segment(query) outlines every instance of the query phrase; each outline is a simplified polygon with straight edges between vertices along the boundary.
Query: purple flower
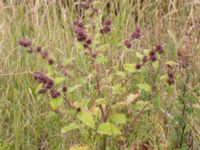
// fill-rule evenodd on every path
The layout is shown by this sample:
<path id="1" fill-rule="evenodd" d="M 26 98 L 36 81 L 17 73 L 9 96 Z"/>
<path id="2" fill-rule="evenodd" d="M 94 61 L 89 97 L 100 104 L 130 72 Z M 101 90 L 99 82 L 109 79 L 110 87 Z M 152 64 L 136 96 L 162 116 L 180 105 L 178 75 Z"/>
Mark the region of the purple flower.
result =
<path id="1" fill-rule="evenodd" d="M 134 32 L 133 32 L 131 36 L 132 36 L 133 39 L 139 39 L 141 35 L 140 32 L 141 32 L 140 28 L 136 27 Z"/>
<path id="2" fill-rule="evenodd" d="M 81 110 L 81 109 L 79 106 L 76 110 L 78 114 Z"/>
<path id="3" fill-rule="evenodd" d="M 38 93 L 43 94 L 47 92 L 47 89 L 45 88 L 43 88 L 38 91 L 40 92 Z"/>
<path id="4" fill-rule="evenodd" d="M 153 50 L 151 50 L 149 54 L 150 56 L 154 56 L 155 55 L 155 51 Z"/>
<path id="5" fill-rule="evenodd" d="M 150 56 L 150 60 L 153 62 L 157 60 L 156 56 L 155 55 L 151 55 L 153 56 Z"/>
<path id="6" fill-rule="evenodd" d="M 164 51 L 163 47 L 159 44 L 157 45 L 156 46 L 156 52 L 157 50 L 160 54 L 164 52 Z"/>
<path id="7" fill-rule="evenodd" d="M 142 60 L 144 64 L 146 61 L 147 63 L 147 56 L 145 56 L 147 55 L 143 56 Z"/>
<path id="8" fill-rule="evenodd" d="M 141 64 L 136 64 L 136 66 L 135 66 L 137 70 L 141 69 Z"/>
<path id="9" fill-rule="evenodd" d="M 131 44 L 129 40 L 126 40 L 125 39 L 124 44 L 128 49 L 130 49 L 132 45 Z"/>
<path id="10" fill-rule="evenodd" d="M 92 43 L 92 38 L 90 37 L 88 38 L 87 38 L 86 42 L 88 45 Z"/>
<path id="11" fill-rule="evenodd" d="M 82 2 L 81 5 L 82 8 L 86 10 L 89 9 L 90 5 L 88 2 Z"/>
<path id="12" fill-rule="evenodd" d="M 173 78 L 169 78 L 167 81 L 168 84 L 171 85 L 175 83 L 175 82 Z"/>
<path id="13" fill-rule="evenodd" d="M 54 60 L 51 58 L 50 57 L 48 61 L 49 65 L 53 65 L 54 64 Z"/>
<path id="14" fill-rule="evenodd" d="M 37 46 L 37 49 L 36 47 L 37 52 L 41 52 L 42 48 L 41 46 Z"/>
<path id="15" fill-rule="evenodd" d="M 48 58 L 48 54 L 49 55 L 48 51 L 43 51 L 45 52 L 41 52 L 42 58 L 45 58 L 43 59 Z"/>
<path id="16" fill-rule="evenodd" d="M 51 97 L 53 98 L 57 98 L 61 95 L 60 94 L 59 92 L 55 90 L 51 90 Z"/>
<path id="17" fill-rule="evenodd" d="M 20 45 L 24 47 L 30 47 L 32 45 L 32 41 L 28 39 L 21 39 L 20 41 L 19 39 L 19 43 L 18 41 L 19 45 Z"/>
<path id="18" fill-rule="evenodd" d="M 110 26 L 112 22 L 111 21 L 109 18 L 108 20 L 106 20 L 105 24 L 106 26 Z"/>
<path id="19" fill-rule="evenodd" d="M 62 88 L 63 93 L 65 93 L 67 90 L 67 86 L 65 84 Z"/>

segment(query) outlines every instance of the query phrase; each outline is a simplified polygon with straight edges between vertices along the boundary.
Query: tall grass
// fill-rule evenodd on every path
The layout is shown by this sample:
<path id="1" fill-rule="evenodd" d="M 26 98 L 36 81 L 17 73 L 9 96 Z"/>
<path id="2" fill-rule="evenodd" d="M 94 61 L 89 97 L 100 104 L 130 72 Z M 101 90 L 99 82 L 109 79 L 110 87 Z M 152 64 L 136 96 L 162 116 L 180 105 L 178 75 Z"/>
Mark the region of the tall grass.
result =
<path id="1" fill-rule="evenodd" d="M 58 116 L 49 109 L 49 102 L 44 98 L 36 97 L 30 88 L 34 84 L 30 77 L 30 73 L 39 68 L 43 69 L 43 61 L 37 58 L 31 59 L 32 56 L 25 56 L 25 52 L 19 47 L 17 42 L 20 38 L 25 37 L 32 38 L 35 44 L 40 44 L 48 49 L 59 61 L 63 61 L 63 58 L 68 58 L 73 56 L 72 41 L 73 34 L 72 29 L 72 23 L 73 19 L 80 17 L 84 18 L 73 0 L 2 0 L 0 3 L 0 149 L 14 149 L 18 150 L 23 149 L 64 149 L 73 143 L 79 142 L 78 133 L 73 132 L 61 137 L 60 130 L 63 124 L 67 122 L 67 116 L 64 120 Z M 162 41 L 166 48 L 167 58 L 172 60 L 176 58 L 176 52 L 182 43 L 182 36 L 186 31 L 191 32 L 193 23 L 200 24 L 200 2 L 197 0 L 156 0 L 104 0 L 97 1 L 99 8 L 104 10 L 102 17 L 108 16 L 113 20 L 114 28 L 112 32 L 110 44 L 114 45 L 124 38 L 127 32 L 133 31 L 135 26 L 141 27 L 143 34 L 147 36 L 140 44 L 144 48 L 148 48 L 157 43 Z M 131 144 L 132 140 L 138 142 L 142 140 L 151 138 L 156 140 L 156 136 L 162 134 L 163 130 L 161 122 L 163 118 L 158 114 L 151 118 L 147 122 L 147 118 L 143 118 L 140 124 L 134 123 L 135 128 L 132 134 L 126 136 L 134 136 L 127 141 Z M 188 125 L 191 129 L 198 147 L 200 147 L 200 122 L 197 115 L 189 117 L 190 124 Z M 111 50 L 109 56 L 115 57 L 121 54 L 115 51 L 116 46 L 110 46 Z M 196 70 L 198 70 L 199 61 L 197 59 L 196 66 Z M 194 33 L 194 40 L 200 35 Z M 197 49 L 200 50 L 200 44 L 197 44 Z M 80 60 L 77 65 L 82 64 Z M 155 131 L 157 134 L 152 135 Z"/>

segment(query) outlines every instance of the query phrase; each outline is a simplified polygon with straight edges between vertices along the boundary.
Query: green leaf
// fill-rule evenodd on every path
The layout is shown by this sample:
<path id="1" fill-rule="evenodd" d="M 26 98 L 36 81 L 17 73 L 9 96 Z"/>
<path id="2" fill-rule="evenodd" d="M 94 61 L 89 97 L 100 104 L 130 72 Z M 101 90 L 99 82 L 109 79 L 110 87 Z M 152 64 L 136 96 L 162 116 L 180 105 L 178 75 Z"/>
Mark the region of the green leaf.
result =
<path id="1" fill-rule="evenodd" d="M 70 124 L 66 126 L 61 129 L 61 133 L 64 134 L 72 130 L 79 128 L 79 125 L 74 122 L 72 123 L 70 123 Z"/>
<path id="2" fill-rule="evenodd" d="M 52 99 L 50 101 L 50 105 L 53 110 L 57 110 L 62 104 L 63 102 L 63 98 L 62 97 L 58 97 L 60 98 Z"/>
<path id="3" fill-rule="evenodd" d="M 153 62 L 152 63 L 152 64 L 154 68 L 154 69 L 158 69 L 159 67 L 159 62 L 157 61 Z"/>
<path id="4" fill-rule="evenodd" d="M 81 50 L 85 49 L 84 48 L 83 44 L 80 42 L 76 41 L 75 44 L 76 49 Z"/>
<path id="5" fill-rule="evenodd" d="M 121 71 L 117 71 L 116 74 L 117 75 L 123 77 L 121 78 L 126 78 L 126 77 L 125 73 Z"/>
<path id="6" fill-rule="evenodd" d="M 87 111 L 83 111 L 85 110 L 81 111 L 82 112 L 78 113 L 77 118 L 80 120 L 86 125 L 92 128 L 96 127 L 95 126 L 95 124 L 93 116 L 91 112 Z"/>
<path id="7" fill-rule="evenodd" d="M 51 75 L 49 76 L 53 75 L 54 71 L 54 66 L 52 65 L 48 65 L 47 67 L 48 73 L 48 75 Z"/>
<path id="8" fill-rule="evenodd" d="M 147 92 L 151 92 L 151 87 L 147 84 L 137 84 L 138 87 L 143 90 Z"/>
<path id="9" fill-rule="evenodd" d="M 172 67 L 175 65 L 176 65 L 179 64 L 174 61 L 167 61 L 166 64 Z"/>
<path id="10" fill-rule="evenodd" d="M 67 93 L 71 93 L 75 91 L 76 90 L 82 86 L 80 85 L 76 85 L 72 87 L 70 87 L 68 88 Z"/>
<path id="11" fill-rule="evenodd" d="M 136 52 L 136 54 L 137 58 L 142 59 L 143 57 L 143 56 L 140 52 Z"/>
<path id="12" fill-rule="evenodd" d="M 82 145 L 78 146 L 74 146 L 70 147 L 70 149 L 68 150 L 89 150 L 88 146 L 86 145 Z"/>
<path id="13" fill-rule="evenodd" d="M 104 98 L 98 98 L 95 102 L 97 105 L 106 104 L 109 102 Z"/>
<path id="14" fill-rule="evenodd" d="M 111 136 L 112 135 L 120 135 L 121 133 L 120 129 L 119 129 L 114 125 L 109 122 L 104 123 L 100 124 L 100 126 L 98 128 L 98 133 L 107 135 Z"/>
<path id="15" fill-rule="evenodd" d="M 167 80 L 168 78 L 169 77 L 165 74 L 164 76 L 163 74 L 160 78 L 160 81 Z"/>
<path id="16" fill-rule="evenodd" d="M 123 66 L 126 71 L 130 73 L 132 73 L 136 72 L 135 65 L 136 64 L 132 64 L 126 63 L 128 64 L 124 64 L 124 66 Z"/>
<path id="17" fill-rule="evenodd" d="M 66 79 L 63 77 L 56 77 L 55 76 L 54 81 L 56 85 L 61 83 Z"/>
<path id="18" fill-rule="evenodd" d="M 146 105 L 150 104 L 146 101 L 138 101 L 134 106 L 134 107 L 137 111 L 141 111 L 144 107 L 146 107 L 145 110 L 148 110 L 150 108 L 146 106 Z"/>
<path id="19" fill-rule="evenodd" d="M 118 124 L 126 124 L 126 115 L 121 113 L 116 113 L 112 114 L 110 118 L 113 123 Z"/>
<path id="20" fill-rule="evenodd" d="M 42 89 L 43 85 L 42 83 L 38 85 L 35 90 L 35 94 L 40 93 L 38 92 Z"/>
<path id="21" fill-rule="evenodd" d="M 105 55 L 98 55 L 96 58 L 97 63 L 101 64 L 105 64 L 106 60 L 107 59 L 103 56 Z"/>
<path id="22" fill-rule="evenodd" d="M 120 84 L 117 84 L 113 86 L 112 89 L 113 94 L 120 94 L 122 92 L 122 88 Z"/>
<path id="23" fill-rule="evenodd" d="M 145 50 L 143 51 L 145 55 L 149 55 L 149 54 L 151 50 L 147 49 L 143 49 Z"/>

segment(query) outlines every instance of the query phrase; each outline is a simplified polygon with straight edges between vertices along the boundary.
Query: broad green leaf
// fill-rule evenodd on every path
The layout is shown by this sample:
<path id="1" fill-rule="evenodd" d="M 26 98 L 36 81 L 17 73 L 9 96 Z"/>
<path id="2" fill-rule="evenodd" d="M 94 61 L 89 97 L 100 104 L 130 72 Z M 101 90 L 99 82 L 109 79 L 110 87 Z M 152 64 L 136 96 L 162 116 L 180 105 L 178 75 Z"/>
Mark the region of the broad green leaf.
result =
<path id="1" fill-rule="evenodd" d="M 123 66 L 126 71 L 130 73 L 132 73 L 136 72 L 135 65 L 136 64 L 132 64 L 126 63 L 128 64 L 124 64 L 124 66 Z"/>
<path id="2" fill-rule="evenodd" d="M 35 94 L 40 93 L 38 92 L 42 89 L 43 85 L 42 83 L 38 85 L 35 90 Z"/>
<path id="3" fill-rule="evenodd" d="M 159 62 L 157 61 L 153 62 L 152 63 L 152 64 L 154 68 L 154 69 L 158 69 L 159 67 Z"/>
<path id="4" fill-rule="evenodd" d="M 167 74 L 163 75 L 160 77 L 160 81 L 167 80 L 168 76 L 166 75 Z"/>
<path id="5" fill-rule="evenodd" d="M 121 133 L 120 129 L 119 129 L 114 125 L 109 122 L 104 123 L 100 124 L 100 126 L 98 128 L 98 133 L 107 135 L 111 136 L 112 135 L 120 135 Z"/>
<path id="6" fill-rule="evenodd" d="M 68 150 L 89 150 L 88 146 L 86 145 L 77 145 L 79 146 L 74 146 L 70 147 L 70 149 Z"/>
<path id="7" fill-rule="evenodd" d="M 151 50 L 147 49 L 143 49 L 145 50 L 143 51 L 145 55 L 149 55 L 149 54 Z"/>
<path id="8" fill-rule="evenodd" d="M 149 105 L 148 101 L 138 101 L 134 106 L 134 107 L 137 111 L 141 111 L 145 106 L 145 110 L 148 110 L 150 108 L 146 106 Z"/>
<path id="9" fill-rule="evenodd" d="M 126 115 L 121 113 L 116 113 L 112 114 L 110 118 L 113 123 L 118 124 L 126 124 Z"/>
<path id="10" fill-rule="evenodd" d="M 179 64 L 174 61 L 167 61 L 166 64 L 172 67 L 173 66 Z"/>
<path id="11" fill-rule="evenodd" d="M 106 104 L 108 103 L 106 99 L 104 98 L 98 98 L 95 102 L 97 105 Z"/>
<path id="12" fill-rule="evenodd" d="M 62 104 L 63 102 L 63 98 L 61 97 L 59 97 L 55 99 L 51 99 L 50 101 L 50 105 L 53 110 L 57 110 Z"/>
<path id="13" fill-rule="evenodd" d="M 53 65 L 49 65 L 47 66 L 48 74 L 49 76 L 53 75 L 54 71 L 54 66 Z"/>
<path id="14" fill-rule="evenodd" d="M 151 91 L 151 87 L 147 84 L 144 84 L 140 83 L 142 84 L 137 84 L 138 87 L 143 90 L 147 92 L 150 92 Z"/>
<path id="15" fill-rule="evenodd" d="M 82 112 L 78 113 L 77 118 L 80 120 L 86 125 L 92 128 L 96 127 L 95 126 L 95 124 L 93 116 L 91 112 L 87 111 L 83 111 L 85 110 L 81 111 Z"/>
<path id="16" fill-rule="evenodd" d="M 71 93 L 75 91 L 76 90 L 82 86 L 80 85 L 76 85 L 72 87 L 70 87 L 68 88 L 67 93 Z"/>
<path id="17" fill-rule="evenodd" d="M 72 123 L 70 123 L 70 124 L 66 126 L 61 129 L 61 133 L 64 134 L 72 130 L 79 128 L 79 125 L 74 122 Z"/>
<path id="18" fill-rule="evenodd" d="M 137 58 L 142 59 L 143 57 L 143 56 L 140 52 L 136 52 L 136 54 Z"/>
<path id="19" fill-rule="evenodd" d="M 54 81 L 56 85 L 61 83 L 66 79 L 63 77 L 56 77 L 55 76 Z"/>
<path id="20" fill-rule="evenodd" d="M 96 57 L 96 61 L 100 64 L 104 64 L 106 61 L 106 57 L 105 59 L 104 55 L 99 55 Z"/>
<path id="21" fill-rule="evenodd" d="M 125 73 L 121 71 L 117 71 L 116 74 L 117 75 L 123 77 L 121 78 L 126 78 L 126 77 Z"/>
<path id="22" fill-rule="evenodd" d="M 120 94 L 122 92 L 122 88 L 120 84 L 117 84 L 113 86 L 112 89 L 113 94 Z"/>
<path id="23" fill-rule="evenodd" d="M 84 48 L 83 44 L 80 42 L 76 41 L 75 44 L 76 49 L 81 50 L 85 49 Z"/>

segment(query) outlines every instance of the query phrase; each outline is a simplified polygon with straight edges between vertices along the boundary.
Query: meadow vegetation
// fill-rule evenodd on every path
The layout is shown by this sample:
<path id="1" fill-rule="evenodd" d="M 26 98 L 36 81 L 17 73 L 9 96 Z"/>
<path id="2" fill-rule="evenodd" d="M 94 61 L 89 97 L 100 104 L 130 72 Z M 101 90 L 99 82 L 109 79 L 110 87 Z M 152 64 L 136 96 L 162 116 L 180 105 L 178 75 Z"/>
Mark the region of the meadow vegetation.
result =
<path id="1" fill-rule="evenodd" d="M 24 150 L 28 149 L 51 150 L 62 150 L 66 149 L 75 150 L 196 150 L 200 149 L 200 34 L 200 0 L 195 0 L 0 0 L 0 150 Z"/>

